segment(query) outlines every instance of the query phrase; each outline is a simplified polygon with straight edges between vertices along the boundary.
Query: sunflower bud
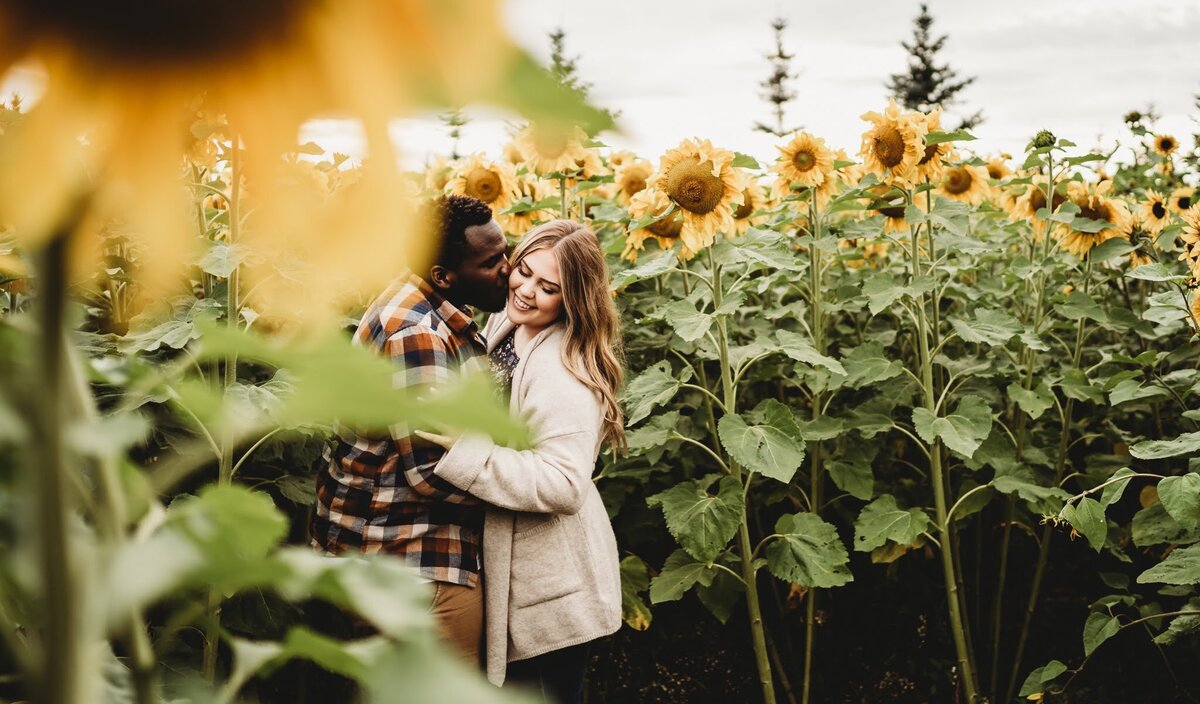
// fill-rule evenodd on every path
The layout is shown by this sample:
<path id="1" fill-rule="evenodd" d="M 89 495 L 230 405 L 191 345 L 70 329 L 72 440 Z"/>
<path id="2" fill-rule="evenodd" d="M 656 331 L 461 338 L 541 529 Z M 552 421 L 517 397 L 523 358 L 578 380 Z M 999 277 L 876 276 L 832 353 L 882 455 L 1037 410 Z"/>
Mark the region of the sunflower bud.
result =
<path id="1" fill-rule="evenodd" d="M 1031 143 L 1032 148 L 1037 149 L 1046 148 L 1054 146 L 1056 139 L 1053 133 L 1047 130 L 1040 130 L 1034 137 Z"/>

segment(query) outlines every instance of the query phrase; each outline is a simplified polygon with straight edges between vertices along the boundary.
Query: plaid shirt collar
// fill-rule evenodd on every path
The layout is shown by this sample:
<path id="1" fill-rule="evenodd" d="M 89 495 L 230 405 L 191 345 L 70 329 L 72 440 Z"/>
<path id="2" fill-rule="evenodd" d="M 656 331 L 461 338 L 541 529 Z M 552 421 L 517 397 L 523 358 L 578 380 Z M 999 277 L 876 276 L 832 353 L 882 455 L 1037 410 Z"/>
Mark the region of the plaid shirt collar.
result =
<path id="1" fill-rule="evenodd" d="M 408 282 L 419 290 L 431 304 L 438 316 L 442 318 L 456 335 L 469 339 L 478 337 L 480 333 L 477 324 L 472 318 L 473 312 L 469 306 L 458 307 L 448 301 L 420 276 L 410 272 L 406 275 Z"/>

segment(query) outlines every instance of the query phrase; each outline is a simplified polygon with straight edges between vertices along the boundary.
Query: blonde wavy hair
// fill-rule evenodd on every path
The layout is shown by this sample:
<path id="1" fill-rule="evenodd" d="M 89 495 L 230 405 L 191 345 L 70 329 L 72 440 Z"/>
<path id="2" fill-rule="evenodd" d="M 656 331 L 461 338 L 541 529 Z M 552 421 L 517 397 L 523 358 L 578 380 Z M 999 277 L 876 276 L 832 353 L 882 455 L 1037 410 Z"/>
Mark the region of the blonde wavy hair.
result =
<path id="1" fill-rule="evenodd" d="M 559 219 L 537 226 L 523 237 L 510 258 L 514 270 L 529 253 L 543 249 L 551 249 L 559 269 L 565 336 L 562 357 L 563 364 L 575 378 L 599 395 L 604 413 L 601 439 L 618 452 L 625 450 L 624 416 L 616 396 L 622 380 L 622 343 L 617 313 L 609 291 L 608 269 L 597 238 L 592 229 L 575 221 Z"/>

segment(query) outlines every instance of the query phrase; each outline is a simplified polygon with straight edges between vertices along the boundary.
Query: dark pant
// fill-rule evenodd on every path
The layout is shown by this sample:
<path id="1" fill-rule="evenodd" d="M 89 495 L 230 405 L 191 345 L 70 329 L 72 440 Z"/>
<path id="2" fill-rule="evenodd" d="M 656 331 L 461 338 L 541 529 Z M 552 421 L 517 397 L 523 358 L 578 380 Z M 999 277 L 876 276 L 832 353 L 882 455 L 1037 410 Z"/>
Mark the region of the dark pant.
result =
<path id="1" fill-rule="evenodd" d="M 546 653 L 529 659 L 508 663 L 505 686 L 517 686 L 541 695 L 541 700 L 547 704 L 579 704 L 582 700 L 583 685 L 589 659 L 590 642 Z"/>

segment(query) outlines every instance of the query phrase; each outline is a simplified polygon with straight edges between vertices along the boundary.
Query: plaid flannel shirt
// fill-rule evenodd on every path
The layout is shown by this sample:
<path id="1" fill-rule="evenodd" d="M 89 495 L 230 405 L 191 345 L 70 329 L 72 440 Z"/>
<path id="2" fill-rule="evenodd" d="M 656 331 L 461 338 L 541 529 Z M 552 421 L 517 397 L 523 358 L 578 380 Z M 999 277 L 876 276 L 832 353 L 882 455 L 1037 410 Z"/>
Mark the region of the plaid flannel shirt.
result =
<path id="1" fill-rule="evenodd" d="M 412 435 L 406 424 L 396 424 L 388 437 L 367 437 L 345 428 L 336 428 L 336 445 L 326 451 L 325 466 L 318 474 L 316 485 L 317 501 L 311 528 L 314 546 L 330 554 L 383 552 L 403 556 L 421 575 L 435 581 L 474 586 L 479 576 L 483 507 L 478 500 L 433 474 L 433 469 L 446 450 Z M 371 305 L 357 329 L 354 344 L 372 348 L 403 366 L 393 375 L 395 387 L 417 390 L 443 384 L 470 368 L 481 367 L 486 345 L 470 315 L 444 299 L 421 278 L 410 275 L 396 282 Z"/>

